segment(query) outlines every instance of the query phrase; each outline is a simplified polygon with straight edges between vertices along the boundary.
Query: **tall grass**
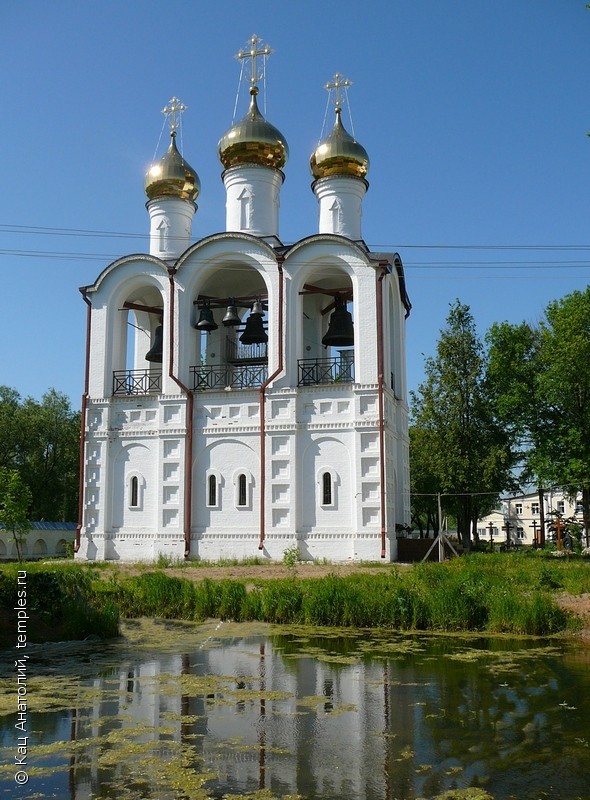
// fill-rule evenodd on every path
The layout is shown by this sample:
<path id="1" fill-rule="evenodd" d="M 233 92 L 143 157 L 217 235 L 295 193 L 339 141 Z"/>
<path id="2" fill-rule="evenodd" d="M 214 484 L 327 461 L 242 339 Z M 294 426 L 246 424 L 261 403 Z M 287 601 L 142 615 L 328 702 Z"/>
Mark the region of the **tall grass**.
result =
<path id="1" fill-rule="evenodd" d="M 360 573 L 345 577 L 332 574 L 320 579 L 299 579 L 293 575 L 286 579 L 259 581 L 250 591 L 243 580 L 203 581 L 194 583 L 155 572 L 127 579 L 117 588 L 117 598 L 123 614 L 129 616 L 149 615 L 199 620 L 213 618 L 360 628 L 379 627 L 399 630 L 472 631 L 534 635 L 546 635 L 566 631 L 574 623 L 557 604 L 546 586 L 556 584 L 557 577 L 543 569 L 533 570 L 526 579 L 511 565 L 507 568 L 495 559 L 487 562 L 475 557 L 444 564 L 421 564 L 403 574 L 393 569 L 374 575 Z"/>
<path id="2" fill-rule="evenodd" d="M 56 621 L 64 638 L 78 638 L 94 633 L 103 636 L 116 635 L 119 617 L 153 616 L 201 621 L 209 618 L 365 628 L 378 627 L 400 630 L 467 631 L 537 635 L 547 635 L 575 629 L 577 622 L 556 604 L 554 593 L 565 591 L 575 594 L 590 591 L 590 564 L 580 559 L 568 561 L 517 554 L 473 554 L 441 564 L 423 563 L 402 571 L 391 565 L 374 575 L 361 571 L 346 577 L 333 574 L 317 579 L 302 579 L 293 574 L 285 579 L 257 580 L 252 588 L 241 579 L 215 581 L 208 578 L 194 582 L 183 577 L 174 577 L 161 570 L 153 570 L 128 578 L 117 572 L 105 581 L 100 572 L 78 566 L 27 565 L 30 608 L 39 616 Z M 0 607 L 14 608 L 16 564 L 0 569 Z"/>

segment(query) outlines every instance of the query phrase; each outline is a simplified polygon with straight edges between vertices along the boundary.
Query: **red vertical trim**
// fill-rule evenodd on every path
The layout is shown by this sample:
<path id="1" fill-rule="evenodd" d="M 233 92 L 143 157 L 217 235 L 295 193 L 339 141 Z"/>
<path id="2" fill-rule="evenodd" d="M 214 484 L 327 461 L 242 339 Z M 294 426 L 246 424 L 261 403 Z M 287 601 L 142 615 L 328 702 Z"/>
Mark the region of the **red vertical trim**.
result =
<path id="1" fill-rule="evenodd" d="M 384 268 L 378 278 L 377 289 L 376 311 L 377 327 L 378 382 L 379 437 L 380 461 L 380 506 L 381 528 L 381 558 L 386 558 L 386 513 L 385 458 L 384 427 L 384 385 L 383 376 L 384 368 L 383 345 L 383 279 L 388 272 Z"/>
<path id="2" fill-rule="evenodd" d="M 194 399 L 193 394 L 190 390 L 174 373 L 174 327 L 175 303 L 174 268 L 169 268 L 170 299 L 169 328 L 169 376 L 180 388 L 185 394 L 187 398 L 185 453 L 184 509 L 184 538 L 185 544 L 184 557 L 188 558 L 190 554 L 190 546 L 192 522 L 192 465 L 193 443 L 193 417 Z"/>
<path id="3" fill-rule="evenodd" d="M 85 441 L 87 400 L 89 391 L 90 339 L 91 341 L 91 305 L 85 288 L 81 288 L 82 297 L 87 305 L 86 336 L 85 359 L 85 369 L 84 390 L 81 403 L 80 439 L 79 450 L 79 486 L 78 509 L 78 520 L 75 539 L 74 550 L 75 554 L 79 551 L 81 540 L 81 530 L 83 525 L 84 503 L 85 475 Z"/>
<path id="4" fill-rule="evenodd" d="M 266 474 L 265 441 L 265 391 L 268 386 L 283 370 L 283 292 L 284 280 L 282 264 L 284 260 L 282 256 L 277 256 L 277 263 L 279 274 L 278 313 L 278 333 L 279 361 L 277 369 L 267 379 L 261 386 L 259 392 L 260 443 L 260 528 L 258 549 L 263 550 L 265 535 L 265 496 Z"/>

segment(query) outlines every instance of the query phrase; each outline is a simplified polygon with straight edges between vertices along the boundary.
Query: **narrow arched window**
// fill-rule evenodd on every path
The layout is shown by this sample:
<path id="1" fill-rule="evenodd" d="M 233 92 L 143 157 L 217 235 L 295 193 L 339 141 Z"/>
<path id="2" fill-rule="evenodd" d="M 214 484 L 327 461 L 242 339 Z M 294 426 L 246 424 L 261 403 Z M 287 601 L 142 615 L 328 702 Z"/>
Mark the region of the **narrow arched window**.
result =
<path id="1" fill-rule="evenodd" d="M 139 484 L 137 476 L 132 476 L 130 482 L 130 507 L 135 508 L 139 507 Z"/>
<path id="2" fill-rule="evenodd" d="M 208 500 L 207 505 L 214 508 L 217 504 L 217 480 L 215 475 L 211 474 L 208 478 Z"/>
<path id="3" fill-rule="evenodd" d="M 325 472 L 322 476 L 322 505 L 327 506 L 332 505 L 332 477 L 330 472 Z"/>
<path id="4" fill-rule="evenodd" d="M 247 482 L 246 475 L 242 473 L 238 477 L 238 506 L 247 506 Z"/>

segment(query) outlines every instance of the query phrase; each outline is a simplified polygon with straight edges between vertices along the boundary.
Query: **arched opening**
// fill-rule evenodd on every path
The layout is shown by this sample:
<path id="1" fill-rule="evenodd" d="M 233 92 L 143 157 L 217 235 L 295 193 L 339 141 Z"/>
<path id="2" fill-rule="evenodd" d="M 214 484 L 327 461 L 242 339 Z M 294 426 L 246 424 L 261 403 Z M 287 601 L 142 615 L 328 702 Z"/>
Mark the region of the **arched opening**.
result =
<path id="1" fill-rule="evenodd" d="M 191 367 L 191 381 L 193 390 L 224 389 L 245 389 L 262 385 L 266 379 L 268 371 L 268 322 L 269 316 L 267 287 L 260 272 L 247 264 L 233 261 L 214 270 L 202 284 L 194 301 L 195 310 L 194 325 L 196 329 L 197 343 L 195 350 L 195 363 Z"/>
<path id="2" fill-rule="evenodd" d="M 32 554 L 33 558 L 39 558 L 47 555 L 48 551 L 46 542 L 42 539 L 37 539 L 33 546 Z"/>
<path id="3" fill-rule="evenodd" d="M 165 345 L 163 310 L 163 300 L 159 289 L 154 286 L 145 286 L 129 293 L 116 312 L 121 315 L 119 327 L 119 341 L 114 344 L 120 355 L 114 359 L 113 388 L 113 395 L 139 395 L 161 392 L 162 366 L 164 358 Z"/>
<path id="4" fill-rule="evenodd" d="M 55 549 L 55 555 L 58 557 L 65 557 L 67 552 L 67 543 L 65 539 L 60 539 L 57 543 Z"/>
<path id="5" fill-rule="evenodd" d="M 207 507 L 217 507 L 218 503 L 218 483 L 216 475 L 210 474 L 207 480 Z"/>
<path id="6" fill-rule="evenodd" d="M 324 506 L 331 506 L 333 501 L 332 498 L 332 476 L 330 472 L 324 472 L 322 476 L 322 500 L 321 504 Z"/>
<path id="7" fill-rule="evenodd" d="M 137 476 L 133 475 L 130 480 L 129 494 L 130 494 L 129 504 L 131 508 L 137 508 L 139 505 L 139 481 Z"/>
<path id="8" fill-rule="evenodd" d="M 355 343 L 354 320 L 354 300 L 352 282 L 349 275 L 340 268 L 329 265 L 318 267 L 311 278 L 305 282 L 301 291 L 301 334 L 300 355 L 298 359 L 298 385 L 312 385 L 354 382 L 354 347 Z"/>
<path id="9" fill-rule="evenodd" d="M 247 482 L 246 475 L 242 473 L 238 476 L 238 495 L 237 502 L 238 506 L 243 507 L 247 505 Z"/>

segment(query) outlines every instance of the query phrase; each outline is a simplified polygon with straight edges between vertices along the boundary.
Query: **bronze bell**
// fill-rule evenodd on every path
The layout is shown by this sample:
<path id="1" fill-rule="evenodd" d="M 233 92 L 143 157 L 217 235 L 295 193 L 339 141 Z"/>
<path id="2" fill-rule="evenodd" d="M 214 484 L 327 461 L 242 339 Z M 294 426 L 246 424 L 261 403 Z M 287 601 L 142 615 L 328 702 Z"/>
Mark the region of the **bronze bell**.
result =
<path id="1" fill-rule="evenodd" d="M 264 309 L 261 300 L 256 300 L 253 304 L 250 314 L 255 316 L 257 315 L 262 317 L 264 314 Z"/>
<path id="2" fill-rule="evenodd" d="M 159 325 L 155 330 L 154 341 L 152 346 L 145 356 L 146 361 L 158 363 L 162 363 L 163 357 L 163 326 Z"/>
<path id="3" fill-rule="evenodd" d="M 214 319 L 213 313 L 208 303 L 206 303 L 201 307 L 199 319 L 194 327 L 199 331 L 210 332 L 219 328 Z"/>
<path id="4" fill-rule="evenodd" d="M 241 320 L 237 312 L 236 304 L 230 304 L 227 308 L 226 313 L 222 321 L 223 325 L 227 327 L 234 326 L 241 324 Z"/>
<path id="5" fill-rule="evenodd" d="M 330 318 L 328 329 L 322 340 L 322 344 L 326 347 L 341 347 L 352 346 L 354 343 L 354 336 L 352 315 L 346 308 L 346 302 L 336 296 L 335 303 L 335 309 Z"/>
<path id="6" fill-rule="evenodd" d="M 266 343 L 268 340 L 268 335 L 264 329 L 262 312 L 256 314 L 253 310 L 247 318 L 245 328 L 239 339 L 242 344 L 249 345 Z"/>

